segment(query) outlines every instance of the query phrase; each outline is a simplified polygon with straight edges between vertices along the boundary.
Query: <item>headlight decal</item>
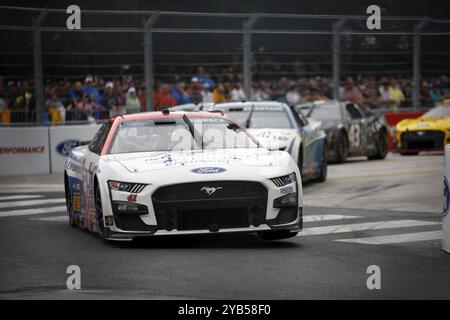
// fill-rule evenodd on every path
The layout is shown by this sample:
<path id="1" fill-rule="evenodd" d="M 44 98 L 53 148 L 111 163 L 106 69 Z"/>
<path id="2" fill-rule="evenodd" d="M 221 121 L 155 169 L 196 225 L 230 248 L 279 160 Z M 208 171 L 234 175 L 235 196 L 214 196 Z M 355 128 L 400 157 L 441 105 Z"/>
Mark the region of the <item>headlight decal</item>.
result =
<path id="1" fill-rule="evenodd" d="M 291 173 L 291 174 L 270 179 L 277 187 L 281 187 L 280 188 L 292 183 L 296 182 L 296 178 L 295 173 Z"/>
<path id="2" fill-rule="evenodd" d="M 125 192 L 134 193 L 139 193 L 145 188 L 146 184 L 132 183 L 113 181 L 109 180 L 111 181 L 108 181 L 109 188 L 112 190 Z"/>

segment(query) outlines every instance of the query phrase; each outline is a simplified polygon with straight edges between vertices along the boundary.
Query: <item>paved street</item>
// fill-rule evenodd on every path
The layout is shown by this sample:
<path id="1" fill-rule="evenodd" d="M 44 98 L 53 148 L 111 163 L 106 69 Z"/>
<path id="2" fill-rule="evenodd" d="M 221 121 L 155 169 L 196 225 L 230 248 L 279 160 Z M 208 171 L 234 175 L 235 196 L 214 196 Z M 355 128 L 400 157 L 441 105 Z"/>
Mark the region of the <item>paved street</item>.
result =
<path id="1" fill-rule="evenodd" d="M 441 250 L 441 228 L 443 155 L 438 153 L 411 157 L 390 156 L 384 161 L 368 161 L 356 158 L 347 163 L 329 166 L 329 180 L 322 184 L 309 184 L 305 186 L 305 229 L 298 237 L 282 241 L 265 242 L 250 234 L 241 234 L 159 237 L 131 244 L 107 245 L 94 235 L 70 227 L 67 221 L 61 175 L 0 178 L 0 248 L 2 255 L 0 262 L 0 298 L 88 298 L 245 299 L 316 299 L 448 298 L 450 294 L 450 256 Z M 82 291 L 70 291 L 66 289 L 66 268 L 70 265 L 80 265 Z M 378 265 L 381 269 L 381 290 L 368 290 L 366 268 L 371 265 Z"/>

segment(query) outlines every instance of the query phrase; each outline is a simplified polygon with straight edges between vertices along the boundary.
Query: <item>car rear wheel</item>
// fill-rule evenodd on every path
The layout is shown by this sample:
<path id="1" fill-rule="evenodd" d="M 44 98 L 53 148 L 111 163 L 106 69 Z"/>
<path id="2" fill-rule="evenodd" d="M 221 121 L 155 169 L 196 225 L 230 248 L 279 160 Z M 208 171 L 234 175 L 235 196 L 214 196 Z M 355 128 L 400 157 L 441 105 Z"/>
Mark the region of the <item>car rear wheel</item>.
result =
<path id="1" fill-rule="evenodd" d="M 345 162 L 348 156 L 348 140 L 346 135 L 344 132 L 340 131 L 338 134 L 335 145 L 336 162 L 339 163 Z"/>
<path id="2" fill-rule="evenodd" d="M 384 130 L 380 130 L 379 137 L 377 143 L 377 151 L 374 155 L 368 156 L 368 159 L 371 160 L 380 159 L 384 159 L 386 156 L 388 152 L 387 147 L 388 143 L 388 139 L 387 134 Z"/>
<path id="3" fill-rule="evenodd" d="M 401 152 L 399 153 L 403 156 L 412 156 L 417 155 L 420 153 L 418 152 Z"/>
<path id="4" fill-rule="evenodd" d="M 320 173 L 316 180 L 319 182 L 325 182 L 327 177 L 327 160 L 326 147 L 324 144 L 323 148 L 321 160 L 321 164 Z"/>
<path id="5" fill-rule="evenodd" d="M 73 214 L 73 200 L 72 195 L 69 188 L 68 183 L 67 176 L 65 179 L 65 191 L 66 205 L 69 218 L 69 222 L 70 226 L 74 227 L 78 226 L 76 224 L 75 218 Z"/>
<path id="6" fill-rule="evenodd" d="M 298 232 L 292 232 L 284 230 L 280 230 L 276 231 L 266 231 L 258 232 L 258 237 L 259 235 L 260 239 L 269 241 L 276 240 L 280 240 L 290 238 L 297 236 Z"/>

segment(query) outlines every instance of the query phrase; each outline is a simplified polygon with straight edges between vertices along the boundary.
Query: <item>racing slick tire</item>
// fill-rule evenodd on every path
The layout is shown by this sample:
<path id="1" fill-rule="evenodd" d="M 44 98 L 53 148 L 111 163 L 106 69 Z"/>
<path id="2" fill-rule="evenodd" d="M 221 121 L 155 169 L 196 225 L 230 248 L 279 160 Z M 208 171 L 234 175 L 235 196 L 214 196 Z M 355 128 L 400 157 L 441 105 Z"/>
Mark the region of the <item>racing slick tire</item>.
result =
<path id="1" fill-rule="evenodd" d="M 64 180 L 65 184 L 65 190 L 66 206 L 69 218 L 69 223 L 71 227 L 77 227 L 76 220 L 75 222 L 75 217 L 73 216 L 72 207 L 73 202 L 72 195 L 70 192 L 68 184 L 68 180 L 66 176 Z"/>
<path id="2" fill-rule="evenodd" d="M 345 162 L 348 156 L 349 147 L 348 146 L 348 140 L 346 135 L 343 131 L 339 131 L 336 141 L 335 146 L 336 161 L 337 163 L 341 163 Z"/>
<path id="3" fill-rule="evenodd" d="M 301 177 L 303 173 L 303 150 L 302 145 L 300 145 L 298 154 L 297 165 L 299 169 L 300 175 Z"/>
<path id="4" fill-rule="evenodd" d="M 298 232 L 292 232 L 285 230 L 278 230 L 276 231 L 262 231 L 257 233 L 260 239 L 267 241 L 280 240 L 290 238 L 297 236 Z"/>
<path id="5" fill-rule="evenodd" d="M 403 156 L 412 156 L 417 155 L 420 153 L 418 152 L 401 152 L 399 153 Z"/>
<path id="6" fill-rule="evenodd" d="M 388 142 L 388 138 L 387 133 L 383 130 L 382 129 L 379 133 L 379 137 L 377 143 L 377 149 L 376 153 L 372 155 L 368 155 L 368 160 L 379 160 L 383 159 L 387 156 L 388 150 L 388 146 L 387 148 Z"/>
<path id="7" fill-rule="evenodd" d="M 104 243 L 109 243 L 111 242 L 107 239 L 107 235 L 105 231 L 104 217 L 102 207 L 101 197 L 99 185 L 96 181 L 95 183 L 94 190 L 95 195 L 94 198 L 96 214 L 96 225 L 98 234 L 102 239 Z"/>
<path id="8" fill-rule="evenodd" d="M 327 158 L 326 149 L 325 145 L 324 145 L 322 153 L 321 166 L 320 172 L 317 178 L 315 179 L 319 182 L 325 182 L 327 178 Z"/>

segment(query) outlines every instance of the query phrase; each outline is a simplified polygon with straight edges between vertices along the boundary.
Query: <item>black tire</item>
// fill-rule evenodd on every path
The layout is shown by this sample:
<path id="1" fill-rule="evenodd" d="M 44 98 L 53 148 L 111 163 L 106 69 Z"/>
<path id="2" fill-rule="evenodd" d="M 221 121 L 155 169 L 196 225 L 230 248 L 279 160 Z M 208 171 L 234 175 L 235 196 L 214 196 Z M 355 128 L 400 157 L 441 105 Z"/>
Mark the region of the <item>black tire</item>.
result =
<path id="1" fill-rule="evenodd" d="M 401 152 L 399 153 L 403 156 L 412 156 L 417 155 L 420 153 L 418 152 Z"/>
<path id="2" fill-rule="evenodd" d="M 281 230 L 277 231 L 266 231 L 258 232 L 258 236 L 263 240 L 268 241 L 279 240 L 291 238 L 297 236 L 298 232 L 290 232 L 286 230 Z"/>
<path id="3" fill-rule="evenodd" d="M 387 156 L 388 150 L 388 137 L 386 131 L 382 130 L 379 133 L 379 135 L 376 148 L 377 148 L 377 152 L 373 155 L 369 155 L 368 158 L 370 160 L 379 160 L 383 159 Z"/>
<path id="4" fill-rule="evenodd" d="M 316 180 L 319 182 L 325 182 L 327 178 L 327 156 L 326 147 L 324 143 L 322 154 L 321 165 L 321 167 L 319 175 Z"/>
<path id="5" fill-rule="evenodd" d="M 303 150 L 302 145 L 300 145 L 298 155 L 297 164 L 299 169 L 300 175 L 302 178 L 303 176 Z"/>
<path id="6" fill-rule="evenodd" d="M 101 197 L 99 185 L 96 180 L 94 186 L 95 190 L 94 191 L 95 195 L 94 198 L 96 213 L 96 224 L 98 233 L 104 242 L 108 242 L 106 238 L 106 234 L 105 229 L 104 220 L 102 208 Z"/>
<path id="7" fill-rule="evenodd" d="M 348 156 L 349 148 L 349 146 L 347 136 L 342 130 L 338 134 L 335 144 L 335 148 L 336 160 L 337 163 L 341 163 L 345 162 Z"/>
<path id="8" fill-rule="evenodd" d="M 76 220 L 75 222 L 75 217 L 73 216 L 72 205 L 73 202 L 72 195 L 69 188 L 67 176 L 65 174 L 64 184 L 65 182 L 65 190 L 66 206 L 68 214 L 69 220 L 69 225 L 74 228 L 77 227 Z"/>

